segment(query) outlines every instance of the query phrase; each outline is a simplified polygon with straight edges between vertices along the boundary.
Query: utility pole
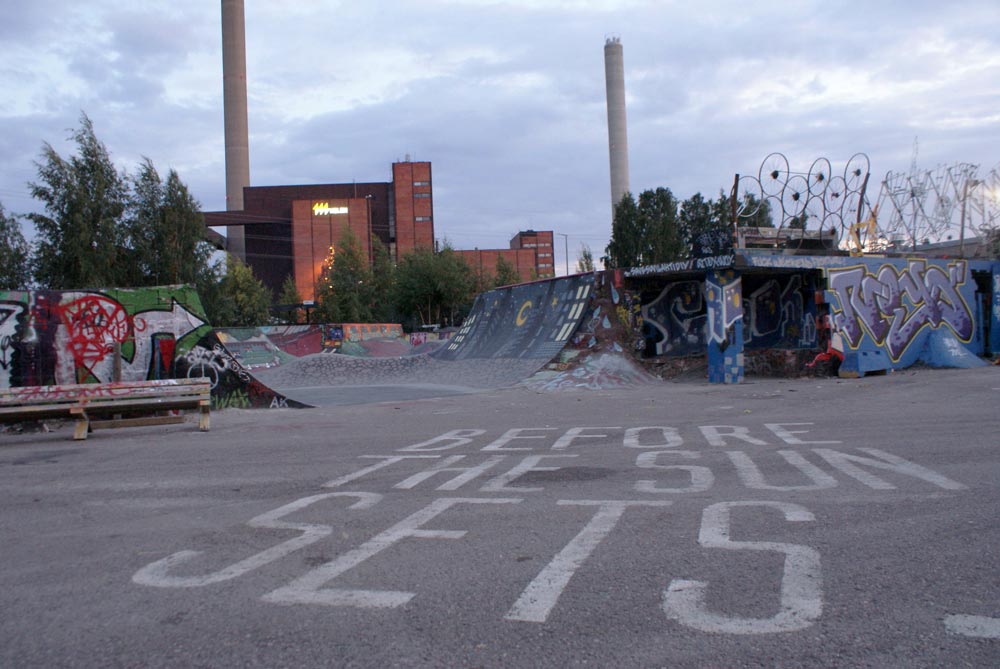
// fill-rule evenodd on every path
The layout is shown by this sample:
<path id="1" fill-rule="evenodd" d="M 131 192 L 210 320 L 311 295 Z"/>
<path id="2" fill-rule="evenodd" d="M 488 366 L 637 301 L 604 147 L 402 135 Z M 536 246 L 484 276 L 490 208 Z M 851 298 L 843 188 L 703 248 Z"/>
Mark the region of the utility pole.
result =
<path id="1" fill-rule="evenodd" d="M 569 274 L 569 266 L 568 243 L 568 234 L 562 233 L 554 233 L 564 237 L 565 247 L 566 276 L 570 275 Z"/>

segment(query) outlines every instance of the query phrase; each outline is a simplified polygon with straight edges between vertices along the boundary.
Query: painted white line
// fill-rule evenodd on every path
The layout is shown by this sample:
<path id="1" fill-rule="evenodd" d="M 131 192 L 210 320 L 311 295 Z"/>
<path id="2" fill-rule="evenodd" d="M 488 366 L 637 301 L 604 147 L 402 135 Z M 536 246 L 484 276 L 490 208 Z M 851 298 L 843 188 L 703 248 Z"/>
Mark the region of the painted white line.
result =
<path id="1" fill-rule="evenodd" d="M 686 493 L 706 491 L 714 485 L 715 477 L 710 468 L 694 465 L 661 465 L 656 462 L 660 455 L 695 459 L 700 457 L 700 453 L 694 451 L 680 450 L 672 450 L 668 451 L 650 451 L 641 453 L 637 456 L 636 465 L 644 469 L 650 469 L 687 472 L 692 480 L 688 487 L 661 487 L 657 485 L 657 481 L 644 479 L 635 482 L 634 488 L 637 492 L 646 493 Z"/>
<path id="2" fill-rule="evenodd" d="M 347 508 L 354 509 L 367 509 L 379 502 L 382 496 L 374 493 L 360 493 L 333 492 L 305 497 L 251 519 L 248 523 L 250 527 L 301 531 L 302 534 L 217 571 L 202 576 L 173 576 L 168 573 L 176 566 L 200 555 L 200 551 L 183 550 L 152 563 L 136 572 L 132 579 L 137 584 L 158 587 L 199 587 L 236 578 L 277 560 L 332 534 L 332 527 L 325 525 L 286 522 L 279 519 L 327 498 L 338 496 L 355 497 L 359 500 Z"/>
<path id="3" fill-rule="evenodd" d="M 370 466 L 349 474 L 334 479 L 323 484 L 322 487 L 329 488 L 337 487 L 360 478 L 370 473 L 407 459 L 435 459 L 441 457 L 436 455 L 414 455 L 392 456 L 364 455 L 363 458 L 383 459 L 382 461 Z"/>
<path id="4" fill-rule="evenodd" d="M 527 456 L 517 465 L 507 472 L 489 480 L 479 489 L 484 492 L 507 492 L 518 494 L 525 492 L 535 492 L 542 491 L 544 487 L 525 487 L 509 485 L 521 476 L 532 471 L 542 472 L 555 471 L 561 467 L 536 466 L 544 459 L 567 458 L 575 458 L 578 454 L 566 454 L 564 455 L 543 455 Z"/>
<path id="5" fill-rule="evenodd" d="M 854 463 L 860 464 L 876 469 L 891 471 L 897 474 L 917 478 L 947 490 L 963 490 L 967 487 L 931 470 L 879 449 L 858 447 L 858 450 L 870 454 L 873 458 L 849 454 L 825 448 L 812 450 L 826 460 L 829 464 L 874 490 L 895 490 L 896 486 L 858 467 Z"/>
<path id="6" fill-rule="evenodd" d="M 750 457 L 742 451 L 727 451 L 726 454 L 734 466 L 740 479 L 747 488 L 765 490 L 792 491 L 808 491 L 832 488 L 838 485 L 837 480 L 806 460 L 799 452 L 791 450 L 778 450 L 778 454 L 788 463 L 800 471 L 812 483 L 797 485 L 775 485 L 767 483 L 763 474 Z"/>
<path id="7" fill-rule="evenodd" d="M 435 475 L 440 473 L 451 472 L 459 474 L 448 481 L 438 486 L 435 490 L 444 491 L 455 491 L 470 481 L 476 478 L 506 458 L 502 455 L 488 457 L 485 461 L 478 465 L 467 467 L 453 467 L 454 464 L 464 459 L 466 455 L 455 455 L 447 458 L 425 470 L 409 477 L 392 487 L 399 489 L 411 489 Z"/>
<path id="8" fill-rule="evenodd" d="M 975 638 L 994 639 L 1000 639 L 1000 618 L 969 615 L 947 615 L 944 620 L 945 627 L 951 633 Z"/>
<path id="9" fill-rule="evenodd" d="M 819 553 L 810 547 L 794 544 L 771 542 L 733 541 L 729 538 L 730 522 L 730 510 L 734 507 L 751 507 L 755 506 L 778 509 L 791 522 L 814 521 L 813 514 L 798 504 L 762 501 L 718 502 L 704 509 L 698 544 L 708 548 L 781 552 L 785 555 L 778 613 L 769 618 L 749 618 L 733 617 L 711 612 L 706 605 L 707 582 L 678 579 L 672 581 L 663 593 L 662 607 L 667 617 L 689 627 L 706 632 L 737 634 L 763 634 L 787 632 L 804 629 L 812 625 L 822 612 L 822 597 Z"/>
<path id="10" fill-rule="evenodd" d="M 551 561 L 526 588 L 505 616 L 506 620 L 541 623 L 545 621 L 573 575 L 594 550 L 615 526 L 628 506 L 669 506 L 671 501 L 636 502 L 613 500 L 558 500 L 558 505 L 572 505 L 599 506 L 598 510 L 588 523 Z"/>
<path id="11" fill-rule="evenodd" d="M 406 604 L 416 593 L 387 590 L 364 590 L 324 588 L 325 584 L 395 544 L 407 538 L 440 539 L 459 539 L 465 536 L 466 530 L 434 530 L 420 529 L 423 525 L 453 506 L 460 504 L 510 504 L 522 502 L 520 498 L 477 499 L 473 498 L 441 498 L 434 501 L 358 547 L 314 569 L 286 585 L 264 595 L 262 600 L 280 604 L 313 604 L 332 606 L 348 606 L 364 608 L 393 608 Z"/>

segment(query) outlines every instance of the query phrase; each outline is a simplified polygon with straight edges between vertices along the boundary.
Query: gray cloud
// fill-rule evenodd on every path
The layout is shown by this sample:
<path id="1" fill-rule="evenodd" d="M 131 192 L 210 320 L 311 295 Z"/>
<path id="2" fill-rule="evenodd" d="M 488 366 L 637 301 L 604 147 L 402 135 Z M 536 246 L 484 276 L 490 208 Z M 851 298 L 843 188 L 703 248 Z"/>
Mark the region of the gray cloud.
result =
<path id="1" fill-rule="evenodd" d="M 436 232 L 462 248 L 501 246 L 520 228 L 550 229 L 570 235 L 571 253 L 584 240 L 600 255 L 611 229 L 602 47 L 606 33 L 621 35 L 625 52 L 632 190 L 668 186 L 682 199 L 698 191 L 709 197 L 730 186 L 734 173 L 754 173 L 767 153 L 781 151 L 802 171 L 819 155 L 841 163 L 860 150 L 871 156 L 873 178 L 908 167 L 917 136 L 921 165 L 966 161 L 992 167 L 1000 157 L 1000 92 L 990 83 L 1000 79 L 1000 9 L 995 2 L 808 2 L 762 7 L 733 2 L 584 2 L 528 0 L 503 2 L 247 3 L 248 80 L 250 89 L 251 177 L 255 185 L 389 180 L 391 163 L 407 155 L 434 165 Z M 131 170 L 144 154 L 163 170 L 175 167 L 207 209 L 224 207 L 219 4 L 188 0 L 122 13 L 112 2 L 76 3 L 46 0 L 13 9 L 0 32 L 20 67 L 0 67 L 9 102 L 0 106 L 0 199 L 9 211 L 33 209 L 25 188 L 43 140 L 68 151 L 65 138 L 84 109 L 118 162 Z"/>

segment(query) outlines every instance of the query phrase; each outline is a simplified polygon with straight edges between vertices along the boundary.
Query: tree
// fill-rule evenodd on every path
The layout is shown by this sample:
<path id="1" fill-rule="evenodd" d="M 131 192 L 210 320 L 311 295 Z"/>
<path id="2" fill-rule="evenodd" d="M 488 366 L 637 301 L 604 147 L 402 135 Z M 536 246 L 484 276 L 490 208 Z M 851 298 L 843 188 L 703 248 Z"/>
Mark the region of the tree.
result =
<path id="1" fill-rule="evenodd" d="M 82 113 L 79 128 L 71 136 L 77 146 L 77 155 L 64 160 L 48 142 L 43 145 L 41 161 L 36 163 L 38 180 L 28 184 L 32 196 L 44 204 L 45 214 L 31 213 L 27 217 L 34 223 L 38 238 L 32 261 L 35 279 L 45 287 L 61 289 L 124 285 L 128 266 L 125 256 L 120 223 L 127 201 L 126 179 L 116 170 L 104 145 L 96 138 L 91 120 Z"/>
<path id="2" fill-rule="evenodd" d="M 637 211 L 640 229 L 644 230 L 644 247 L 642 251 L 643 264 L 652 265 L 679 260 L 686 257 L 684 244 L 680 234 L 677 210 L 678 206 L 677 200 L 669 189 L 660 187 L 654 190 L 647 190 L 640 194 Z"/>
<path id="3" fill-rule="evenodd" d="M 644 230 L 641 229 L 636 201 L 631 192 L 627 192 L 615 206 L 613 219 L 611 240 L 606 248 L 605 264 L 610 269 L 635 267 L 642 264 L 641 251 Z"/>
<path id="4" fill-rule="evenodd" d="M 508 261 L 500 254 L 497 259 L 496 268 L 496 274 L 493 281 L 493 287 L 506 286 L 521 283 L 522 281 L 520 274 L 514 265 Z"/>
<path id="5" fill-rule="evenodd" d="M 382 243 L 378 237 L 373 237 L 372 242 L 373 263 L 372 268 L 372 289 L 373 295 L 372 316 L 375 322 L 394 322 L 394 306 L 392 300 L 392 295 L 395 278 L 395 266 L 389 254 L 388 250 Z"/>
<path id="6" fill-rule="evenodd" d="M 131 186 L 125 220 L 128 247 L 131 253 L 129 286 L 160 285 L 171 283 L 196 283 L 208 268 L 213 249 L 204 238 L 205 227 L 199 204 L 174 170 L 170 170 L 165 184 L 161 179 L 155 167 L 148 158 L 144 158 L 137 172 L 128 179 Z"/>
<path id="7" fill-rule="evenodd" d="M 277 303 L 283 307 L 291 307 L 302 303 L 302 299 L 295 282 L 293 274 L 288 274 L 283 282 Z M 285 319 L 297 324 L 303 321 L 302 309 L 298 308 L 291 308 L 285 311 Z"/>
<path id="8" fill-rule="evenodd" d="M 227 270 L 223 257 L 218 257 L 209 261 L 205 271 L 194 283 L 200 300 L 209 322 L 214 325 L 222 325 L 233 320 L 233 313 L 232 304 L 223 292 L 223 286 L 222 282 L 226 275 Z"/>
<path id="9" fill-rule="evenodd" d="M 435 253 L 428 249 L 418 249 L 404 256 L 397 267 L 394 291 L 394 301 L 403 320 L 418 322 L 422 325 L 454 323 L 463 310 L 468 307 L 474 294 L 475 280 L 472 270 L 453 250 L 446 241 L 441 252 Z"/>
<path id="10" fill-rule="evenodd" d="M 107 149 L 96 137 L 91 120 L 83 113 L 79 128 L 70 136 L 76 142 L 76 155 L 64 160 L 48 143 L 43 144 L 42 160 L 37 163 L 38 181 L 29 185 L 32 195 L 45 205 L 45 214 L 30 214 L 39 238 L 32 260 L 36 278 L 46 288 L 72 288 L 112 286 L 128 287 L 182 283 L 197 284 L 200 290 L 219 280 L 219 268 L 211 266 L 213 249 L 205 239 L 205 228 L 200 206 L 175 171 L 171 169 L 164 182 L 149 159 L 145 157 L 134 174 L 119 173 L 114 166 Z"/>
<path id="11" fill-rule="evenodd" d="M 702 257 L 722 254 L 731 252 L 733 245 L 732 238 L 733 234 L 728 222 L 730 218 L 726 212 L 727 198 L 720 193 L 720 199 L 716 202 L 706 201 L 700 193 L 697 193 L 681 204 L 678 220 L 680 231 L 687 249 L 688 257 Z"/>
<path id="12" fill-rule="evenodd" d="M 473 276 L 468 266 L 454 250 L 447 240 L 443 244 L 441 251 L 435 255 L 436 284 L 435 288 L 440 298 L 440 310 L 435 321 L 450 325 L 458 322 L 470 306 L 475 295 Z"/>
<path id="13" fill-rule="evenodd" d="M 221 282 L 220 291 L 222 300 L 215 315 L 216 321 L 212 323 L 217 326 L 244 327 L 263 325 L 269 321 L 270 292 L 262 282 L 253 276 L 252 269 L 235 256 L 227 255 L 225 275 Z"/>
<path id="14" fill-rule="evenodd" d="M 738 208 L 744 213 L 749 213 L 749 215 L 742 215 L 738 213 L 737 222 L 738 227 L 774 228 L 771 212 L 771 205 L 769 199 L 758 200 L 752 193 L 746 193 Z M 727 212 L 731 206 L 728 199 L 720 190 L 720 201 L 726 201 Z M 728 212 L 724 220 L 730 221 L 732 214 Z"/>
<path id="15" fill-rule="evenodd" d="M 6 214 L 0 203 L 0 289 L 8 290 L 23 289 L 27 288 L 30 276 L 29 265 L 30 248 L 22 233 L 19 222 L 16 216 Z"/>
<path id="16" fill-rule="evenodd" d="M 366 255 L 361 249 L 356 237 L 346 226 L 336 247 L 331 247 L 330 255 L 325 262 L 317 290 L 317 317 L 326 322 L 371 322 L 374 297 L 373 278 Z"/>
<path id="17" fill-rule="evenodd" d="M 660 187 L 654 190 L 647 190 L 640 194 L 638 204 L 631 193 L 626 193 L 615 209 L 611 241 L 607 248 L 606 265 L 610 268 L 627 268 L 673 261 L 685 257 L 685 250 L 678 227 L 677 210 L 677 200 L 669 189 Z"/>
<path id="18" fill-rule="evenodd" d="M 576 269 L 578 273 L 587 273 L 595 271 L 593 256 L 590 248 L 586 243 L 581 243 L 578 255 Z"/>

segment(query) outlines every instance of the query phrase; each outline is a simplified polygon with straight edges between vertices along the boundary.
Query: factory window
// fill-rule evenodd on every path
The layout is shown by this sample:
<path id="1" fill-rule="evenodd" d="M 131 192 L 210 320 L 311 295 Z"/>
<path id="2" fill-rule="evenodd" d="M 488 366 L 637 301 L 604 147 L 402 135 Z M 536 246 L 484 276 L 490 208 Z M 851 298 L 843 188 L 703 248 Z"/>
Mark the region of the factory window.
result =
<path id="1" fill-rule="evenodd" d="M 413 198 L 430 198 L 432 194 L 428 193 L 415 193 Z"/>
<path id="2" fill-rule="evenodd" d="M 416 216 L 414 221 L 421 222 L 427 222 L 432 220 L 431 217 L 427 216 Z"/>
<path id="3" fill-rule="evenodd" d="M 413 181 L 413 186 L 417 187 L 420 186 L 430 186 L 430 182 L 428 181 L 415 181 L 414 183 Z"/>

